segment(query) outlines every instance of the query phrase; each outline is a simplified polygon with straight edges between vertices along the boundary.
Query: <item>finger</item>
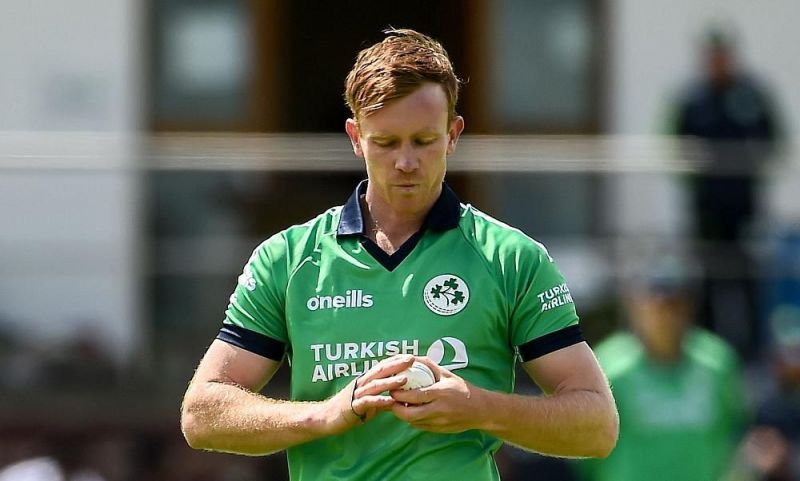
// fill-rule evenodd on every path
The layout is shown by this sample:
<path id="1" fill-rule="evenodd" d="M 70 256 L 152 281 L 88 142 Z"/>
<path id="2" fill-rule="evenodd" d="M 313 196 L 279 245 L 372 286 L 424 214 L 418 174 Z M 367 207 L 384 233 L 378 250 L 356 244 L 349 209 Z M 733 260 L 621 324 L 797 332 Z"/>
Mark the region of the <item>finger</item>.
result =
<path id="1" fill-rule="evenodd" d="M 394 399 L 389 396 L 383 395 L 372 395 L 360 398 L 353 401 L 353 408 L 358 413 L 366 413 L 372 410 L 389 410 L 395 403 Z"/>
<path id="2" fill-rule="evenodd" d="M 406 376 L 398 375 L 388 377 L 375 379 L 364 384 L 356 389 L 354 396 L 357 398 L 364 396 L 379 394 L 388 391 L 396 390 L 403 386 L 407 381 Z"/>
<path id="3" fill-rule="evenodd" d="M 458 376 L 454 374 L 449 370 L 436 364 L 433 360 L 426 356 L 420 356 L 415 359 L 424 363 L 433 371 L 436 382 L 437 382 L 444 378 L 453 378 Z"/>
<path id="4" fill-rule="evenodd" d="M 406 369 L 412 365 L 415 357 L 411 355 L 397 355 L 392 357 L 385 359 L 367 371 L 359 380 L 358 385 L 361 386 L 375 379 L 384 378 L 394 375 Z"/>
<path id="5" fill-rule="evenodd" d="M 400 419 L 413 424 L 423 421 L 428 416 L 429 412 L 426 405 L 420 405 L 406 404 L 398 402 L 393 402 L 391 409 L 394 415 Z"/>
<path id="6" fill-rule="evenodd" d="M 460 377 L 453 373 L 449 370 L 445 368 L 439 367 L 439 371 L 440 379 L 444 379 L 455 378 Z"/>
<path id="7" fill-rule="evenodd" d="M 414 389 L 410 390 L 396 390 L 390 391 L 390 394 L 393 399 L 398 402 L 418 405 L 430 403 L 434 399 L 430 391 L 427 391 L 423 389 Z"/>

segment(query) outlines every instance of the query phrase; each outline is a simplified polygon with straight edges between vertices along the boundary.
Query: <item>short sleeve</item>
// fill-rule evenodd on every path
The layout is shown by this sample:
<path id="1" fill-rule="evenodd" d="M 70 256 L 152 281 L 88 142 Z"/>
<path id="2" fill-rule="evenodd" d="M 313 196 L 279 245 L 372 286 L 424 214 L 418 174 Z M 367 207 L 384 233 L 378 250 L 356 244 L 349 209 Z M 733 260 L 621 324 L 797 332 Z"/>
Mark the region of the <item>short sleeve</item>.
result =
<path id="1" fill-rule="evenodd" d="M 513 344 L 518 348 L 524 362 L 579 342 L 584 341 L 578 324 L 579 320 L 570 290 L 562 274 L 544 246 L 528 238 L 526 243 L 520 244 L 516 249 L 514 263 L 515 269 L 514 278 L 510 287 L 512 295 L 511 324 L 511 335 Z"/>
<path id="2" fill-rule="evenodd" d="M 285 296 L 287 272 L 285 239 L 278 233 L 263 243 L 254 251 L 244 267 L 234 292 L 230 298 L 222 328 L 217 338 L 263 356 L 278 360 L 282 359 L 288 339 L 285 318 Z"/>
<path id="3" fill-rule="evenodd" d="M 729 425 L 730 432 L 735 436 L 740 436 L 744 428 L 751 420 L 751 415 L 750 408 L 747 402 L 738 358 L 736 354 L 731 352 L 721 377 L 721 401 L 724 413 L 722 417 Z"/>

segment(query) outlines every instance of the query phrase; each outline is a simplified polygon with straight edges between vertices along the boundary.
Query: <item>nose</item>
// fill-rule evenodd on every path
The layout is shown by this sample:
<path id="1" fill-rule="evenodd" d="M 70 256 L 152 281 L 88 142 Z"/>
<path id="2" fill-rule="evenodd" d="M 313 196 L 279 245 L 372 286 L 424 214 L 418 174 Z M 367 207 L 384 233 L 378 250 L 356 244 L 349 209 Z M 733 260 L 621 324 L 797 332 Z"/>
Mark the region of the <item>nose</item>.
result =
<path id="1" fill-rule="evenodd" d="M 410 173 L 416 170 L 419 166 L 419 162 L 416 154 L 414 150 L 411 146 L 406 145 L 398 151 L 398 155 L 395 161 L 395 168 L 400 171 L 406 173 Z"/>

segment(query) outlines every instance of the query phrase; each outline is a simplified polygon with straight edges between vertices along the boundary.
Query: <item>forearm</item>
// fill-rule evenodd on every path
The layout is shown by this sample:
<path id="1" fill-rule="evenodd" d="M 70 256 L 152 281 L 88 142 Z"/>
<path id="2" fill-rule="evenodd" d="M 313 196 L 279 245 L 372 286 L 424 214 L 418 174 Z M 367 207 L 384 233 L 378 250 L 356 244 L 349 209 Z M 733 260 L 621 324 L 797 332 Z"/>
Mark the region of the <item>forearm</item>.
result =
<path id="1" fill-rule="evenodd" d="M 618 417 L 611 394 L 587 390 L 571 390 L 548 396 L 535 396 L 508 394 L 482 390 L 478 390 L 474 393 L 481 398 L 482 413 L 479 428 L 521 448 L 545 454 L 566 457 L 606 457 L 616 444 L 618 430 Z"/>
<path id="2" fill-rule="evenodd" d="M 270 399 L 236 385 L 217 382 L 203 382 L 191 386 L 186 394 L 182 408 L 181 426 L 188 443 L 194 448 L 250 455 L 261 455 L 276 452 L 291 446 L 332 434 L 336 421 L 323 402 L 298 402 Z"/>

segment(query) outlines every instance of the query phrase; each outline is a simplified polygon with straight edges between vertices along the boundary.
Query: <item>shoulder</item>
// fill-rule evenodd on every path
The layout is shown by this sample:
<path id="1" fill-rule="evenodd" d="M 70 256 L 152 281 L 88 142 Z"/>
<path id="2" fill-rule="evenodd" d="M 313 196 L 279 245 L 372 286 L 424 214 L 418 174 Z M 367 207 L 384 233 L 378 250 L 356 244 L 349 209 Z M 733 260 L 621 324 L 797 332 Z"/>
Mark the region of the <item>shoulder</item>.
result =
<path id="1" fill-rule="evenodd" d="M 736 368 L 739 363 L 738 356 L 734 349 L 723 339 L 710 331 L 697 327 L 693 327 L 687 334 L 684 343 L 685 354 L 695 361 L 713 370 L 720 371 L 725 371 Z"/>
<path id="2" fill-rule="evenodd" d="M 463 204 L 461 213 L 462 219 L 460 225 L 466 236 L 475 243 L 476 248 L 484 254 L 488 259 L 492 260 L 497 257 L 504 257 L 513 256 L 518 260 L 530 259 L 535 260 L 547 259 L 545 260 L 553 261 L 546 247 L 540 242 L 530 237 L 520 230 L 493 217 L 468 204 Z"/>
<path id="3" fill-rule="evenodd" d="M 336 206 L 331 208 L 311 219 L 303 223 L 291 226 L 278 233 L 290 243 L 298 243 L 312 235 L 316 237 L 321 236 L 335 235 L 338 227 L 338 222 L 341 214 L 342 206 Z"/>
<path id="4" fill-rule="evenodd" d="M 639 340 L 631 332 L 625 331 L 612 334 L 597 345 L 594 349 L 595 353 L 607 376 L 611 379 L 618 379 L 635 368 L 643 358 L 643 348 Z"/>
<path id="5" fill-rule="evenodd" d="M 694 79 L 682 87 L 678 95 L 684 105 L 693 105 L 707 101 L 711 92 L 709 85 L 704 79 Z"/>
<path id="6" fill-rule="evenodd" d="M 315 251 L 326 237 L 335 236 L 342 206 L 337 206 L 331 208 L 311 219 L 303 223 L 293 225 L 273 235 L 261 243 L 254 252 L 253 256 L 265 256 L 274 261 L 280 258 L 284 258 L 291 263 L 292 259 L 302 259 L 310 253 Z"/>
<path id="7" fill-rule="evenodd" d="M 763 96 L 768 89 L 763 80 L 747 73 L 742 73 L 737 76 L 734 81 L 734 87 L 738 89 L 748 91 L 757 96 Z"/>

